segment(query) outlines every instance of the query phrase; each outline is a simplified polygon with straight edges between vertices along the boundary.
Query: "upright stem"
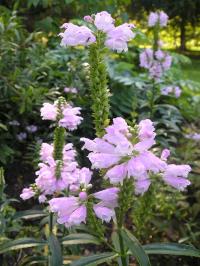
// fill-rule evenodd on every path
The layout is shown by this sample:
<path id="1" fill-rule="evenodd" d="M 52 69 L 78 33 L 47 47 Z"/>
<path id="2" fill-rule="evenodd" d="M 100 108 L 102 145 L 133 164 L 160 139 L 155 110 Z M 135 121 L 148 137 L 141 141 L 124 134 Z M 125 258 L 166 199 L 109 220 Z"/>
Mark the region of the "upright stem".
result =
<path id="1" fill-rule="evenodd" d="M 128 266 L 127 262 L 127 258 L 126 251 L 124 246 L 124 242 L 121 234 L 121 227 L 118 231 L 119 242 L 120 246 L 121 253 L 121 257 L 120 257 L 122 265 L 124 266 Z"/>
<path id="2" fill-rule="evenodd" d="M 153 44 L 153 54 L 155 58 L 155 53 L 158 49 L 159 33 L 160 28 L 159 24 L 156 24 L 154 28 L 153 29 L 153 37 L 154 35 Z M 155 81 L 153 81 L 153 84 L 150 97 L 150 118 L 153 119 L 154 113 L 154 106 L 156 90 L 155 87 Z"/>
<path id="3" fill-rule="evenodd" d="M 96 133 L 96 135 L 100 137 L 104 134 L 105 128 L 109 123 L 109 112 L 110 108 L 109 103 L 109 92 L 107 84 L 107 72 L 104 60 L 104 50 L 103 45 L 104 41 L 104 37 L 103 33 L 97 33 L 97 42 L 91 45 L 90 44 L 89 53 L 90 75 L 90 95 L 92 102 L 92 107 L 91 105 L 93 120 L 94 118 L 94 122 Z"/>
<path id="4" fill-rule="evenodd" d="M 134 191 L 133 187 L 133 183 L 132 179 L 127 179 L 127 178 L 123 180 L 123 185 L 121 185 L 118 199 L 119 205 L 119 206 L 116 211 L 117 223 L 117 230 L 119 242 L 121 258 L 121 262 L 123 266 L 128 266 L 128 259 L 125 248 L 123 239 L 121 234 L 121 230 L 123 226 L 125 217 L 127 214 L 127 213 L 132 206 L 133 202 L 133 191 Z"/>
<path id="5" fill-rule="evenodd" d="M 49 217 L 49 235 L 52 234 L 53 230 L 53 214 L 54 213 L 50 212 Z"/>

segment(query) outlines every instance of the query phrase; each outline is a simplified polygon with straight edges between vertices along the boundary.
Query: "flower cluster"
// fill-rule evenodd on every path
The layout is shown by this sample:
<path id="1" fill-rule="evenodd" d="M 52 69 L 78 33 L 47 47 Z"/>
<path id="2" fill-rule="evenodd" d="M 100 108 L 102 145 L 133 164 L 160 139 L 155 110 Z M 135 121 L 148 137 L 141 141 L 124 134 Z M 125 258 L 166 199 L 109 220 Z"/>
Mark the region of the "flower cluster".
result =
<path id="1" fill-rule="evenodd" d="M 82 117 L 80 117 L 80 109 L 82 108 L 77 107 L 73 107 L 68 103 L 64 103 L 59 107 L 58 108 L 58 103 L 57 101 L 53 103 L 55 104 L 45 103 L 44 103 L 42 108 L 41 109 L 41 115 L 43 120 L 50 120 L 54 121 L 59 120 L 58 122 L 59 126 L 63 127 L 71 131 L 76 129 L 79 124 L 81 123 L 82 119 Z"/>
<path id="2" fill-rule="evenodd" d="M 63 151 L 63 158 L 62 162 L 56 162 L 53 156 L 53 146 L 47 143 L 43 143 L 41 149 L 40 156 L 41 154 L 41 163 L 39 163 L 39 169 L 36 173 L 37 177 L 35 183 L 43 195 L 52 194 L 55 192 L 58 192 L 68 188 L 74 181 L 77 174 L 77 163 L 75 160 L 75 151 L 71 143 L 65 145 Z M 57 177 L 56 171 L 60 170 L 60 176 L 58 179 Z"/>
<path id="3" fill-rule="evenodd" d="M 85 138 L 80 139 L 84 142 L 83 148 L 90 151 L 88 157 L 92 164 L 93 168 L 106 170 L 105 178 L 109 178 L 110 182 L 114 184 L 122 183 L 125 178 L 133 178 L 135 182 L 135 192 L 138 194 L 142 194 L 147 191 L 151 183 L 152 176 L 161 176 L 166 183 L 180 190 L 182 190 L 191 183 L 186 178 L 191 169 L 189 165 L 181 165 L 167 164 L 166 160 L 169 155 L 169 150 L 164 150 L 161 158 L 157 157 L 154 153 L 149 150 L 155 143 L 155 129 L 151 120 L 147 119 L 141 121 L 136 129 L 129 127 L 124 119 L 120 117 L 113 119 L 113 125 L 106 127 L 106 133 L 103 137 L 92 140 Z"/>
<path id="4" fill-rule="evenodd" d="M 180 87 L 176 86 L 166 86 L 168 87 L 164 87 L 161 89 L 161 93 L 162 95 L 166 95 L 166 96 L 170 94 L 174 94 L 176 98 L 179 98 L 181 94 L 182 91 L 181 91 Z"/>
<path id="5" fill-rule="evenodd" d="M 151 12 L 148 19 L 148 25 L 149 27 L 153 27 L 157 25 L 160 25 L 158 26 L 163 27 L 167 25 L 168 19 L 168 15 L 162 11 L 158 11 L 160 12 Z"/>
<path id="6" fill-rule="evenodd" d="M 170 55 L 165 52 L 161 50 L 157 50 L 154 54 L 154 51 L 150 48 L 146 48 L 140 55 L 140 66 L 146 68 L 144 69 L 148 69 L 150 77 L 156 80 L 160 80 L 161 76 L 162 77 L 166 70 L 169 70 L 170 66 L 171 66 L 172 58 Z"/>
<path id="7" fill-rule="evenodd" d="M 118 193 L 119 189 L 114 187 L 106 189 L 96 193 L 88 195 L 87 188 L 91 187 L 90 181 L 92 176 L 88 175 L 87 174 L 87 178 L 80 180 L 80 188 L 76 192 L 76 196 L 74 196 L 55 198 L 49 201 L 50 209 L 53 212 L 57 213 L 58 217 L 57 221 L 61 224 L 65 224 L 66 227 L 70 227 L 74 225 L 77 225 L 83 222 L 84 223 L 86 222 L 87 212 L 87 203 L 89 198 L 93 198 L 99 201 L 99 202 L 93 205 L 93 210 L 96 216 L 103 221 L 108 222 L 115 217 L 114 209 L 117 205 Z"/>
<path id="8" fill-rule="evenodd" d="M 91 24 L 97 28 L 93 31 L 86 26 L 78 26 L 71 23 L 64 23 L 61 28 L 64 28 L 64 32 L 59 34 L 62 38 L 61 45 L 64 46 L 74 46 L 81 45 L 86 46 L 96 42 L 98 31 L 104 32 L 105 36 L 105 45 L 109 48 L 118 52 L 127 51 L 128 49 L 127 42 L 134 38 L 134 34 L 131 29 L 135 26 L 132 24 L 125 23 L 119 26 L 115 27 L 114 20 L 108 12 L 103 11 L 92 16 L 85 16 L 84 19 L 86 22 L 93 23 Z"/>

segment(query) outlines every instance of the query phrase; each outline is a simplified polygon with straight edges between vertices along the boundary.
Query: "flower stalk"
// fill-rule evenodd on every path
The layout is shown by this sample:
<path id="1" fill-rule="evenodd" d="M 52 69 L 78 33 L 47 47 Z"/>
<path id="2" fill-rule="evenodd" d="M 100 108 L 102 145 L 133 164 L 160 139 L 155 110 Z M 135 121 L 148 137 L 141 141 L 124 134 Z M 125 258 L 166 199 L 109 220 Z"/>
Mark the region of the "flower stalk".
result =
<path id="1" fill-rule="evenodd" d="M 94 123 L 97 136 L 102 136 L 104 132 L 104 128 L 109 125 L 109 112 L 110 108 L 109 101 L 109 90 L 107 84 L 107 72 L 104 60 L 104 50 L 103 46 L 104 38 L 104 34 L 100 32 L 97 35 L 97 42 L 90 45 L 89 50 L 90 77 L 90 95 L 92 102 L 92 107 L 91 105 L 93 120 L 94 118 Z"/>

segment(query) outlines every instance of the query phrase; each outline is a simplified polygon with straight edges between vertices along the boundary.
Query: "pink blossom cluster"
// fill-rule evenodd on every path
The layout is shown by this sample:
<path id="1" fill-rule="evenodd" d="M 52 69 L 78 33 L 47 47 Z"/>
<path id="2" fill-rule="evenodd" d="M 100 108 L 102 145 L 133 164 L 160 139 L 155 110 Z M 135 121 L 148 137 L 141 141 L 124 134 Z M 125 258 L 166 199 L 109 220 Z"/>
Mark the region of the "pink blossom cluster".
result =
<path id="1" fill-rule="evenodd" d="M 55 104 L 45 103 L 44 103 L 42 108 L 41 109 L 41 115 L 43 120 L 49 120 L 56 121 L 58 117 L 58 114 L 62 116 L 61 117 L 58 122 L 59 126 L 63 127 L 71 131 L 77 129 L 77 127 L 81 122 L 83 118 L 80 116 L 80 112 L 81 108 L 79 107 L 72 107 L 69 103 L 63 104 L 61 108 L 62 114 L 59 114 L 58 103 L 56 102 L 53 103 Z"/>
<path id="2" fill-rule="evenodd" d="M 77 191 L 76 196 L 62 197 L 58 198 L 54 198 L 49 201 L 50 209 L 53 212 L 57 213 L 58 219 L 57 218 L 58 223 L 63 224 L 67 227 L 72 227 L 70 226 L 78 225 L 86 222 L 87 214 L 87 202 L 89 197 L 93 197 L 95 199 L 99 201 L 99 202 L 93 205 L 93 210 L 96 216 L 103 221 L 108 222 L 115 217 L 115 213 L 114 209 L 117 205 L 118 193 L 119 189 L 114 187 L 106 189 L 96 193 L 88 195 L 86 188 L 90 186 L 90 178 L 87 177 L 87 180 L 84 180 L 81 184 L 81 189 Z"/>
<path id="3" fill-rule="evenodd" d="M 168 54 L 160 49 L 155 52 L 150 48 L 145 48 L 140 54 L 140 66 L 143 67 L 149 71 L 149 74 L 153 79 L 158 80 L 162 77 L 166 70 L 169 70 L 172 62 L 172 57 Z"/>
<path id="4" fill-rule="evenodd" d="M 166 96 L 170 94 L 174 94 L 176 98 L 179 98 L 182 92 L 180 88 L 181 87 L 175 86 L 166 86 L 168 87 L 164 87 L 161 89 L 161 93 L 162 95 L 166 95 Z"/>
<path id="5" fill-rule="evenodd" d="M 103 11 L 92 16 L 85 16 L 84 19 L 85 21 L 93 24 L 97 28 L 92 33 L 92 30 L 85 26 L 78 26 L 71 23 L 64 23 L 61 27 L 65 29 L 63 33 L 59 33 L 62 39 L 61 44 L 63 46 L 74 46 L 81 45 L 86 46 L 92 44 L 97 40 L 95 35 L 97 31 L 105 32 L 105 46 L 109 48 L 118 52 L 127 51 L 128 49 L 127 42 L 134 38 L 135 34 L 131 31 L 135 26 L 132 24 L 125 23 L 119 26 L 115 27 L 114 20 L 108 12 Z"/>
<path id="6" fill-rule="evenodd" d="M 161 11 L 157 11 L 159 12 L 151 12 L 148 19 L 148 25 L 149 27 L 153 27 L 157 25 L 160 25 L 158 26 L 163 27 L 167 25 L 168 20 L 168 16 L 165 12 Z"/>
<path id="7" fill-rule="evenodd" d="M 136 194 L 142 194 L 147 191 L 152 181 L 153 176 L 158 175 L 168 184 L 179 190 L 183 190 L 191 182 L 186 179 L 191 169 L 189 165 L 183 165 L 167 164 L 167 158 L 170 154 L 168 150 L 164 150 L 160 158 L 156 156 L 153 152 L 149 150 L 155 143 L 155 135 L 156 137 L 155 129 L 151 120 L 147 119 L 140 122 L 137 128 L 137 134 L 133 132 L 136 130 L 130 127 L 129 127 L 123 118 L 118 117 L 118 118 L 113 119 L 113 124 L 105 129 L 106 131 L 105 135 L 101 138 L 96 138 L 92 140 L 85 138 L 81 139 L 84 143 L 83 149 L 87 149 L 90 152 L 88 156 L 93 168 L 106 170 L 105 178 L 108 178 L 112 184 L 116 184 L 123 183 L 124 178 L 133 178 L 135 183 L 135 190 Z"/>
<path id="8" fill-rule="evenodd" d="M 70 143 L 65 145 L 63 151 L 63 159 L 60 166 L 60 178 L 56 178 L 56 171 L 58 164 L 59 163 L 55 161 L 53 157 L 53 145 L 48 144 L 46 143 L 42 143 L 40 154 L 42 163 L 39 163 L 39 169 L 36 173 L 37 177 L 35 181 L 36 184 L 42 194 L 46 195 L 50 195 L 54 193 L 54 192 L 58 192 L 68 188 L 71 184 L 75 181 L 77 173 L 77 163 L 75 160 L 75 154 L 76 154 L 72 144 Z"/>

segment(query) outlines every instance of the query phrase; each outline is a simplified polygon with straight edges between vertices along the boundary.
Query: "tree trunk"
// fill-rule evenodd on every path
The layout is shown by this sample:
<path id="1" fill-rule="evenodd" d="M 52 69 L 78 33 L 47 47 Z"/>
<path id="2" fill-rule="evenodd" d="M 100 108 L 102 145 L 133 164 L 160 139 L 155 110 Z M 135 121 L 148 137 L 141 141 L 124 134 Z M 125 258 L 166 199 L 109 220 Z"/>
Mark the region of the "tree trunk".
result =
<path id="1" fill-rule="evenodd" d="M 186 29 L 185 25 L 186 26 L 185 20 L 186 19 L 182 18 L 180 26 L 180 49 L 181 51 L 185 51 L 187 50 L 186 45 Z"/>

